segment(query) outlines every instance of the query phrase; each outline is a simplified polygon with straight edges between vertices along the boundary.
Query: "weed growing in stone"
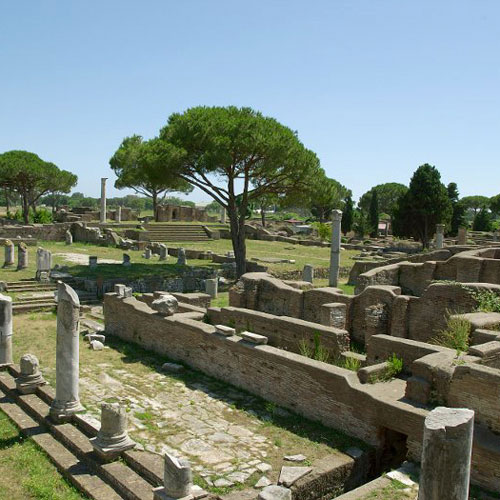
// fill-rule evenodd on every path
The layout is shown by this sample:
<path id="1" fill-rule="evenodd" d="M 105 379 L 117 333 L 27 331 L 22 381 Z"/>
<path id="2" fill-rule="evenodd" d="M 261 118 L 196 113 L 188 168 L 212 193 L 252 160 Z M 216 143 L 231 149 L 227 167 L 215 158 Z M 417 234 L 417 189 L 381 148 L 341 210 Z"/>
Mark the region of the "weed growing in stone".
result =
<path id="1" fill-rule="evenodd" d="M 431 343 L 456 350 L 458 355 L 462 352 L 467 352 L 469 345 L 469 338 L 471 327 L 470 322 L 462 316 L 455 316 L 449 315 L 446 324 L 446 328 L 440 331 L 437 336 L 431 339 Z"/>
<path id="2" fill-rule="evenodd" d="M 500 295 L 490 290 L 475 290 L 470 292 L 472 296 L 477 302 L 477 310 L 483 312 L 493 312 L 500 313 Z"/>
<path id="3" fill-rule="evenodd" d="M 299 353 L 304 356 L 315 360 L 327 363 L 329 362 L 330 355 L 327 349 L 322 345 L 319 331 L 314 333 L 313 345 L 311 348 L 310 344 L 303 338 L 299 343 Z"/>

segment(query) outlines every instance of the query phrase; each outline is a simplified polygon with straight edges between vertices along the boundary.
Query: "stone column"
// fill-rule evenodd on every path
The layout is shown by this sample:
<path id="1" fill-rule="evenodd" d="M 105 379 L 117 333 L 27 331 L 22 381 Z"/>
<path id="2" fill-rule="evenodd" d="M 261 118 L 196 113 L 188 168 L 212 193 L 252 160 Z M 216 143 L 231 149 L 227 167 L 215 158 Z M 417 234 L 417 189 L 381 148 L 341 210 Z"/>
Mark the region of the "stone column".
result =
<path id="1" fill-rule="evenodd" d="M 27 269 L 28 265 L 28 249 L 25 243 L 20 242 L 18 245 L 18 261 L 17 270 Z"/>
<path id="2" fill-rule="evenodd" d="M 467 243 L 467 229 L 463 227 L 460 227 L 458 230 L 458 242 L 457 240 L 458 245 L 466 245 Z"/>
<path id="3" fill-rule="evenodd" d="M 226 222 L 226 209 L 225 207 L 221 207 L 221 220 L 220 220 L 222 224 L 225 224 Z"/>
<path id="4" fill-rule="evenodd" d="M 36 392 L 36 388 L 46 383 L 39 368 L 39 362 L 36 356 L 30 354 L 26 354 L 21 357 L 20 364 L 20 374 L 16 380 L 16 387 L 19 393 L 24 394 L 32 394 Z"/>
<path id="5" fill-rule="evenodd" d="M 5 254 L 5 259 L 3 267 L 9 267 L 15 264 L 15 258 L 14 245 L 11 240 L 5 240 L 4 246 Z"/>
<path id="6" fill-rule="evenodd" d="M 153 490 L 154 494 L 154 500 L 160 500 L 188 498 L 191 493 L 193 487 L 191 467 L 188 461 L 184 459 L 179 459 L 170 454 L 166 453 L 165 455 L 164 470 L 164 486 Z"/>
<path id="7" fill-rule="evenodd" d="M 149 260 L 150 259 L 151 259 L 152 252 L 151 248 L 146 248 L 143 255 L 144 258 Z"/>
<path id="8" fill-rule="evenodd" d="M 72 245 L 73 241 L 73 237 L 71 232 L 69 231 L 71 230 L 67 230 L 65 233 L 65 241 L 66 245 Z"/>
<path id="9" fill-rule="evenodd" d="M 332 235 L 330 259 L 329 286 L 334 287 L 338 286 L 338 280 L 340 264 L 341 235 L 341 227 L 342 211 L 337 209 L 332 211 Z"/>
<path id="10" fill-rule="evenodd" d="M 97 256 L 89 256 L 89 267 L 92 268 L 96 268 L 97 266 Z"/>
<path id="11" fill-rule="evenodd" d="M 100 216 L 100 222 L 105 224 L 106 220 L 106 184 L 107 178 L 101 178 L 101 185 Z"/>
<path id="12" fill-rule="evenodd" d="M 125 408 L 116 403 L 101 403 L 101 427 L 96 437 L 90 440 L 96 454 L 103 460 L 108 461 L 116 459 L 124 451 L 134 448 L 136 444 L 128 435 L 127 428 L 127 413 Z"/>
<path id="13" fill-rule="evenodd" d="M 42 280 L 45 276 L 48 280 L 50 272 L 52 265 L 51 256 L 51 252 L 40 247 L 39 247 L 36 255 L 37 259 L 37 263 L 36 280 Z"/>
<path id="14" fill-rule="evenodd" d="M 216 278 L 212 279 L 206 279 L 205 282 L 205 292 L 212 298 L 217 298 L 218 294 L 218 280 L 219 279 Z"/>
<path id="15" fill-rule="evenodd" d="M 443 224 L 437 224 L 436 227 L 436 249 L 443 249 L 444 245 L 444 231 L 445 225 Z"/>
<path id="16" fill-rule="evenodd" d="M 12 353 L 12 301 L 11 297 L 0 294 L 0 367 L 13 364 Z"/>
<path id="17" fill-rule="evenodd" d="M 118 206 L 115 213 L 115 221 L 119 223 L 121 222 L 122 212 L 122 207 L 120 206 Z"/>
<path id="18" fill-rule="evenodd" d="M 184 266 L 187 264 L 185 249 L 183 248 L 179 248 L 178 251 L 177 261 L 177 265 Z"/>
<path id="19" fill-rule="evenodd" d="M 68 420 L 74 413 L 84 411 L 79 399 L 79 318 L 80 304 L 78 296 L 72 288 L 63 282 L 58 282 L 57 328 L 56 347 L 56 395 L 50 408 L 50 416 L 56 422 Z"/>
<path id="20" fill-rule="evenodd" d="M 167 260 L 168 254 L 168 249 L 165 244 L 160 244 L 159 247 L 159 259 L 160 261 L 164 261 Z"/>
<path id="21" fill-rule="evenodd" d="M 313 283 L 314 277 L 314 266 L 310 264 L 306 264 L 303 269 L 302 276 L 302 280 L 308 282 Z"/>
<path id="22" fill-rule="evenodd" d="M 495 230 L 497 231 L 494 231 L 493 236 L 493 241 L 496 242 L 497 242 L 499 238 L 500 232 L 499 230 Z"/>
<path id="23" fill-rule="evenodd" d="M 422 461 L 418 500 L 467 500 L 469 496 L 469 486 L 473 431 L 474 411 L 467 409 L 461 409 L 442 407 L 437 407 L 429 413 L 425 420 L 422 453 Z"/>
<path id="24" fill-rule="evenodd" d="M 130 257 L 131 256 L 125 253 L 123 255 L 123 260 L 122 264 L 127 267 L 129 267 L 131 264 Z"/>

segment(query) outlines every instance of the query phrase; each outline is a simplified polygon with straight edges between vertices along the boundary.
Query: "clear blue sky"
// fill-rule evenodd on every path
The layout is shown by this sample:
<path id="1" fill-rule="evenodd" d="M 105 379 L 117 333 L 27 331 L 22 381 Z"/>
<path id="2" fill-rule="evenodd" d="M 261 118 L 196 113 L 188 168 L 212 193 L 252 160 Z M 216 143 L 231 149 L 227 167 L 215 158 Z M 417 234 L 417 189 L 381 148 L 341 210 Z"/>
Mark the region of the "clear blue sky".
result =
<path id="1" fill-rule="evenodd" d="M 457 181 L 461 195 L 500 193 L 500 0 L 280 0 L 187 0 L 135 1 L 123 0 L 0 1 L 0 150 L 26 149 L 79 175 L 78 190 L 97 197 L 102 176 L 110 176 L 110 195 L 122 193 L 111 188 L 114 179 L 107 162 L 125 136 L 137 133 L 147 138 L 156 135 L 171 113 L 199 104 L 251 106 L 297 130 L 303 143 L 318 154 L 327 174 L 352 189 L 356 198 L 377 183 L 392 181 L 407 183 L 418 165 L 427 162 L 438 166 L 444 182 Z M 193 192 L 194 201 L 209 200 L 203 193 Z"/>

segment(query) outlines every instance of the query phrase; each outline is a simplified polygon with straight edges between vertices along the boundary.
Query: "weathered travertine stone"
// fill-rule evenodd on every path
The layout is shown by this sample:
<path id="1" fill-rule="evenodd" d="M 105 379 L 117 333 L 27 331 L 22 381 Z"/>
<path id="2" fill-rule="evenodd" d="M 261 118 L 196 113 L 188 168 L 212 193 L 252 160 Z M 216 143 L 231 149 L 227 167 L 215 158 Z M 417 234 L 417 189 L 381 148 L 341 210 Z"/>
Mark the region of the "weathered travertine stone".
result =
<path id="1" fill-rule="evenodd" d="M 310 264 L 306 264 L 303 269 L 302 276 L 302 280 L 307 282 L 312 283 L 314 279 L 314 266 Z"/>
<path id="2" fill-rule="evenodd" d="M 278 483 L 286 487 L 290 487 L 299 479 L 310 473 L 313 469 L 311 467 L 295 466 L 283 466 L 281 470 L 279 479 Z"/>
<path id="3" fill-rule="evenodd" d="M 127 415 L 126 408 L 121 406 L 117 403 L 101 403 L 101 427 L 96 437 L 90 440 L 95 451 L 99 457 L 105 460 L 111 460 L 115 459 L 124 451 L 134 448 L 136 443 L 129 438 L 127 431 Z"/>
<path id="4" fill-rule="evenodd" d="M 115 221 L 117 222 L 121 222 L 122 211 L 122 207 L 120 206 L 118 206 L 115 213 Z"/>
<path id="5" fill-rule="evenodd" d="M 239 335 L 246 341 L 251 343 L 263 345 L 263 344 L 267 344 L 268 340 L 266 336 L 246 331 L 242 331 Z"/>
<path id="6" fill-rule="evenodd" d="M 73 236 L 71 232 L 72 231 L 67 230 L 65 233 L 65 244 L 68 245 L 72 245 L 73 243 Z"/>
<path id="7" fill-rule="evenodd" d="M 133 291 L 132 287 L 125 287 L 124 290 L 124 298 L 127 298 L 132 297 L 133 293 Z"/>
<path id="8" fill-rule="evenodd" d="M 178 251 L 177 261 L 177 265 L 183 265 L 183 266 L 187 264 L 185 249 L 183 248 L 179 248 Z"/>
<path id="9" fill-rule="evenodd" d="M 231 336 L 235 335 L 236 331 L 235 328 L 230 327 L 225 325 L 215 325 L 216 332 L 221 335 L 226 336 Z"/>
<path id="10" fill-rule="evenodd" d="M 100 215 L 100 222 L 105 224 L 106 220 L 106 182 L 107 178 L 101 178 L 101 194 Z"/>
<path id="11" fill-rule="evenodd" d="M 46 383 L 39 368 L 39 362 L 36 356 L 29 354 L 24 354 L 20 360 L 20 375 L 16 379 L 16 387 L 19 393 L 24 394 L 31 394 L 36 392 L 36 388 Z"/>
<path id="12" fill-rule="evenodd" d="M 104 345 L 101 341 L 93 339 L 93 340 L 90 341 L 90 348 L 95 351 L 99 351 L 104 349 Z"/>
<path id="13" fill-rule="evenodd" d="M 0 367 L 13 364 L 12 353 L 12 299 L 11 297 L 0 294 Z"/>
<path id="14" fill-rule="evenodd" d="M 280 486 L 272 485 L 266 487 L 260 492 L 258 496 L 258 500 L 291 500 L 292 498 L 291 490 L 287 488 Z"/>
<path id="15" fill-rule="evenodd" d="M 176 298 L 172 295 L 168 294 L 162 294 L 160 297 L 152 302 L 151 307 L 153 309 L 163 316 L 170 316 L 174 314 L 178 311 L 178 302 Z"/>
<path id="16" fill-rule="evenodd" d="M 220 222 L 223 224 L 227 223 L 226 222 L 226 209 L 223 207 L 221 207 L 221 217 Z"/>
<path id="17" fill-rule="evenodd" d="M 444 246 L 444 233 L 445 225 L 443 224 L 437 224 L 436 227 L 436 249 L 442 249 Z"/>
<path id="18" fill-rule="evenodd" d="M 92 268 L 96 268 L 97 266 L 97 256 L 89 256 L 89 267 Z"/>
<path id="19" fill-rule="evenodd" d="M 14 265 L 15 261 L 15 258 L 14 245 L 11 240 L 6 240 L 4 244 L 5 256 L 3 267 L 8 267 Z"/>
<path id="20" fill-rule="evenodd" d="M 322 325 L 335 327 L 336 328 L 345 329 L 346 324 L 347 310 L 347 305 L 342 303 L 328 303 L 321 305 L 320 311 L 320 321 Z"/>
<path id="21" fill-rule="evenodd" d="M 341 227 L 342 211 L 336 209 L 332 211 L 332 237 L 330 255 L 329 286 L 336 287 L 338 283 L 340 264 L 341 235 Z"/>
<path id="22" fill-rule="evenodd" d="M 27 245 L 21 242 L 19 243 L 18 244 L 18 262 L 17 269 L 19 270 L 26 269 L 28 266 L 28 250 Z"/>
<path id="23" fill-rule="evenodd" d="M 418 500 L 467 500 L 469 496 L 469 486 L 473 431 L 474 414 L 473 410 L 442 407 L 437 407 L 429 413 L 425 420 L 422 454 L 422 462 Z"/>
<path id="24" fill-rule="evenodd" d="M 144 258 L 149 260 L 150 258 L 151 260 L 152 252 L 150 248 L 146 248 L 148 249 L 145 249 L 143 256 Z"/>
<path id="25" fill-rule="evenodd" d="M 123 297 L 124 295 L 126 286 L 123 284 L 115 284 L 114 287 L 114 291 L 118 296 Z"/>
<path id="26" fill-rule="evenodd" d="M 191 495 L 193 487 L 191 467 L 189 462 L 184 459 L 179 459 L 166 452 L 164 466 L 164 487 L 153 489 L 154 495 L 154 500 L 179 499 L 189 499 L 194 497 Z"/>
<path id="27" fill-rule="evenodd" d="M 467 243 L 467 228 L 461 227 L 458 230 L 458 245 L 466 245 Z"/>
<path id="28" fill-rule="evenodd" d="M 73 414 L 84 410 L 79 399 L 79 318 L 80 304 L 78 296 L 72 288 L 63 282 L 58 282 L 57 328 L 56 367 L 56 395 L 50 408 L 50 416 L 57 422 L 66 420 Z"/>
<path id="29" fill-rule="evenodd" d="M 168 254 L 168 249 L 165 244 L 160 244 L 159 247 L 159 259 L 160 261 L 164 261 L 167 260 Z"/>
<path id="30" fill-rule="evenodd" d="M 206 279 L 205 282 L 205 292 L 212 298 L 217 298 L 218 294 L 218 280 L 219 279 L 216 278 L 212 279 Z"/>
<path id="31" fill-rule="evenodd" d="M 495 230 L 497 231 L 494 231 L 493 236 L 493 241 L 496 242 L 499 240 L 500 232 L 499 230 Z"/>
<path id="32" fill-rule="evenodd" d="M 125 253 L 123 255 L 123 260 L 122 264 L 127 267 L 131 265 L 130 257 L 131 256 Z"/>

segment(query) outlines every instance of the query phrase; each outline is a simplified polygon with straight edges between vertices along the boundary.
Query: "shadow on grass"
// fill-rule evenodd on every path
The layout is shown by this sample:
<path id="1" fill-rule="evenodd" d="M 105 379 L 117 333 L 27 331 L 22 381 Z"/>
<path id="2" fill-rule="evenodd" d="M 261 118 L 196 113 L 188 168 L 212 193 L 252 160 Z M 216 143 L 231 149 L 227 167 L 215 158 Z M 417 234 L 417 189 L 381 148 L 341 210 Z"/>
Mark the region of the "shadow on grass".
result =
<path id="1" fill-rule="evenodd" d="M 160 373 L 162 365 L 168 360 L 185 366 L 185 371 L 179 374 L 168 374 L 168 376 L 183 382 L 191 389 L 202 391 L 219 400 L 225 402 L 232 407 L 249 413 L 257 418 L 265 425 L 278 427 L 305 439 L 343 451 L 350 447 L 356 446 L 364 450 L 371 448 L 367 444 L 340 431 L 329 428 L 318 422 L 313 421 L 293 413 L 231 384 L 220 381 L 175 360 L 171 360 L 165 356 L 159 355 L 135 345 L 109 335 L 105 340 L 109 346 L 122 354 L 124 363 L 140 363 Z"/>

